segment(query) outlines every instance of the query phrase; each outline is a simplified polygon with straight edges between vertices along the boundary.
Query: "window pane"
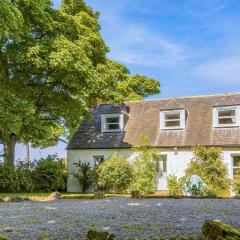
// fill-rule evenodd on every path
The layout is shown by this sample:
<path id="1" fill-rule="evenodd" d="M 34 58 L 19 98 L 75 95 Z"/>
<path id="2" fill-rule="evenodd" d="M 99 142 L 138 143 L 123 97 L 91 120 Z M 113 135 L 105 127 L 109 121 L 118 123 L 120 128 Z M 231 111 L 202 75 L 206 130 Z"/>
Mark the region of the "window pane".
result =
<path id="1" fill-rule="evenodd" d="M 178 121 L 165 121 L 165 127 L 180 127 L 180 120 Z"/>
<path id="2" fill-rule="evenodd" d="M 118 123 L 117 124 L 113 123 L 108 123 L 107 125 L 107 129 L 110 130 L 116 130 L 120 129 L 120 127 Z"/>
<path id="3" fill-rule="evenodd" d="M 104 160 L 104 156 L 93 156 L 94 160 L 94 165 L 95 167 L 101 164 L 101 162 L 102 164 Z"/>
<path id="4" fill-rule="evenodd" d="M 233 169 L 233 174 L 234 180 L 239 180 L 240 182 L 240 169 Z"/>
<path id="5" fill-rule="evenodd" d="M 226 118 L 219 118 L 218 122 L 219 120 L 219 124 L 236 124 L 236 117 L 228 117 L 230 118 L 224 117 Z"/>
<path id="6" fill-rule="evenodd" d="M 236 167 L 240 167 L 240 156 L 234 156 L 233 159 L 233 166 Z"/>
<path id="7" fill-rule="evenodd" d="M 236 116 L 236 111 L 234 110 L 222 110 L 218 111 L 218 116 L 221 117 L 225 117 Z"/>
<path id="8" fill-rule="evenodd" d="M 165 158 L 163 161 L 163 172 L 166 173 L 167 171 L 167 160 Z"/>
<path id="9" fill-rule="evenodd" d="M 110 117 L 112 118 L 108 117 L 110 118 L 106 118 L 106 123 L 119 123 L 119 117 Z"/>
<path id="10" fill-rule="evenodd" d="M 180 113 L 166 113 L 165 116 L 165 120 L 178 120 L 179 119 L 180 121 Z"/>
<path id="11" fill-rule="evenodd" d="M 160 171 L 160 161 L 158 160 L 156 160 L 156 172 L 159 173 Z"/>

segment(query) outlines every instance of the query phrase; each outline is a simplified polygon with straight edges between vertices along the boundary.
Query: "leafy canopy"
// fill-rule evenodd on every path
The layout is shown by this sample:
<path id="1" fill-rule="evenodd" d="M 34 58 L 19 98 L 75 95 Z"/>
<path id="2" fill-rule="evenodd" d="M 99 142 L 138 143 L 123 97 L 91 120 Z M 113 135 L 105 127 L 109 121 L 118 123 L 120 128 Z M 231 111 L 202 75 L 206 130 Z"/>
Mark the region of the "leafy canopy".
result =
<path id="1" fill-rule="evenodd" d="M 74 132 L 82 119 L 88 115 L 89 102 L 97 97 L 108 103 L 117 103 L 129 100 L 140 99 L 149 95 L 159 93 L 159 82 L 147 77 L 139 75 L 130 75 L 128 69 L 124 66 L 107 58 L 107 54 L 109 50 L 100 34 L 100 26 L 98 22 L 98 12 L 94 12 L 83 0 L 63 0 L 60 10 L 53 9 L 51 0 L 33 0 L 29 1 L 23 0 L 0 0 L 0 88 L 1 92 L 0 101 L 0 121 L 0 138 L 3 143 L 12 140 L 24 142 L 31 142 L 37 146 L 46 146 L 56 144 L 59 136 Z"/>

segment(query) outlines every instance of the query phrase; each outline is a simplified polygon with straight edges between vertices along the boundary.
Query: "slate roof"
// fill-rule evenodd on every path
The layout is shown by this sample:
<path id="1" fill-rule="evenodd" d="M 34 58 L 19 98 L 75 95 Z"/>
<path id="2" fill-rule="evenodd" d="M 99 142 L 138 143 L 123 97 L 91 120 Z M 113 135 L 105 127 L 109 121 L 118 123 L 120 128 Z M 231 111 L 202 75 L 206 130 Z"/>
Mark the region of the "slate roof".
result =
<path id="1" fill-rule="evenodd" d="M 190 97 L 184 97 L 146 101 L 129 102 L 123 105 L 117 105 L 101 104 L 96 109 L 90 110 L 94 120 L 91 122 L 84 120 L 76 133 L 68 145 L 68 149 L 100 149 L 123 148 L 129 148 L 133 145 L 137 144 L 139 139 L 139 135 L 142 134 L 149 136 L 149 145 L 153 147 L 186 147 L 193 146 L 197 144 L 205 146 L 240 146 L 240 128 L 212 128 L 212 108 L 216 106 L 225 106 L 240 105 L 240 93 L 233 94 L 225 94 Z M 187 113 L 186 128 L 182 130 L 160 130 L 160 110 L 174 110 L 176 109 L 186 109 Z M 101 133 L 101 114 L 107 113 L 124 113 L 125 119 L 125 124 L 124 131 L 119 133 Z"/>

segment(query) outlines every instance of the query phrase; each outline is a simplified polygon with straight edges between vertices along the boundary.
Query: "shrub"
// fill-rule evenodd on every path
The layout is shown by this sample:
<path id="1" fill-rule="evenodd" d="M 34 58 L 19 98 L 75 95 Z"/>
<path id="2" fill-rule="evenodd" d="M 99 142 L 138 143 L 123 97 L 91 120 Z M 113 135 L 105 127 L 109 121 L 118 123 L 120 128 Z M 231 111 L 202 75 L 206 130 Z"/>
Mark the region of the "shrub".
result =
<path id="1" fill-rule="evenodd" d="M 2 164 L 0 164 L 0 192 L 13 192 L 17 191 L 17 180 L 16 173 L 14 168 L 10 166 Z"/>
<path id="2" fill-rule="evenodd" d="M 228 176 L 227 169 L 223 162 L 221 155 L 221 149 L 213 147 L 202 147 L 198 146 L 194 148 L 194 157 L 189 164 L 186 170 L 185 169 L 186 176 L 197 175 L 200 177 L 207 186 L 208 192 L 215 195 L 229 194 L 230 186 L 231 182 Z"/>
<path id="3" fill-rule="evenodd" d="M 233 185 L 233 189 L 235 193 L 235 194 L 239 196 L 240 194 L 240 170 L 237 170 L 235 174 L 234 175 Z"/>
<path id="4" fill-rule="evenodd" d="M 181 195 L 182 187 L 181 183 L 180 182 L 176 176 L 172 175 L 171 175 L 167 177 L 167 185 L 169 193 L 169 195 L 173 197 L 177 197 L 177 196 Z"/>
<path id="5" fill-rule="evenodd" d="M 33 173 L 34 177 L 35 187 L 37 191 L 45 191 L 43 192 L 58 191 L 65 190 L 66 186 L 66 175 L 65 166 L 63 160 L 58 158 L 57 158 L 56 154 L 51 156 L 50 155 L 45 159 L 40 159 L 40 161 L 36 162 L 36 164 L 35 169 Z"/>
<path id="6" fill-rule="evenodd" d="M 186 189 L 189 194 L 190 192 L 190 195 L 196 197 L 205 196 L 205 195 L 206 190 L 205 192 L 206 187 L 205 187 L 203 182 L 201 181 L 193 183 L 192 183 L 190 179 L 186 182 Z"/>
<path id="7" fill-rule="evenodd" d="M 97 170 L 98 180 L 98 185 L 107 191 L 112 190 L 116 192 L 122 192 L 128 189 L 131 183 L 133 175 L 132 168 L 130 164 L 126 158 L 119 156 L 115 153 L 107 160 L 100 165 L 99 165 Z"/>
<path id="8" fill-rule="evenodd" d="M 142 135 L 140 138 L 139 142 L 139 146 L 134 147 L 132 150 L 133 152 L 138 153 L 138 156 L 134 159 L 132 164 L 133 168 L 133 174 L 134 174 L 132 186 L 131 185 L 132 190 L 138 190 L 143 193 L 146 194 L 154 192 L 155 190 L 157 172 L 156 169 L 156 163 L 154 159 L 155 154 L 156 154 L 155 150 L 152 149 L 148 147 L 148 139 L 146 136 Z"/>
<path id="9" fill-rule="evenodd" d="M 30 192 L 34 191 L 35 185 L 34 187 L 33 175 L 31 170 L 30 170 L 28 165 L 21 163 L 19 163 L 15 169 L 17 185 L 17 191 L 20 192 Z"/>
<path id="10" fill-rule="evenodd" d="M 24 164 L 20 163 L 15 167 L 15 168 L 11 166 L 1 164 L 0 167 L 0 192 L 31 192 L 34 190 L 34 186 L 31 172 Z"/>
<path id="11" fill-rule="evenodd" d="M 89 189 L 93 183 L 91 176 L 91 168 L 89 163 L 79 161 L 79 162 L 75 164 L 77 168 L 75 172 L 73 173 L 74 177 L 76 177 L 77 178 L 82 189 L 82 192 L 85 193 L 87 189 Z"/>

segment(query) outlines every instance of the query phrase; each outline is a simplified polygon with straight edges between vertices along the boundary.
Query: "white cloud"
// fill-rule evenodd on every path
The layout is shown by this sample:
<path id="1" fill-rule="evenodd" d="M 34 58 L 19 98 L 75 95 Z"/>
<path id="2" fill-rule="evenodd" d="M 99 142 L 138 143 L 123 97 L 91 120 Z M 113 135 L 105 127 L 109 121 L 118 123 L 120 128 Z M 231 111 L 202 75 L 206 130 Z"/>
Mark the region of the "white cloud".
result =
<path id="1" fill-rule="evenodd" d="M 186 58 L 185 54 L 185 50 L 183 46 L 168 39 L 158 35 L 140 26 L 129 26 L 121 28 L 119 35 L 111 41 L 111 49 L 110 56 L 116 60 L 120 61 L 127 64 L 131 64 L 147 66 L 158 66 L 162 68 L 167 68 L 173 65 L 178 64 Z"/>
<path id="2" fill-rule="evenodd" d="M 96 0 L 88 0 L 87 2 L 94 5 L 96 9 L 102 4 L 105 6 L 101 9 L 100 22 L 103 27 L 102 32 L 103 37 L 109 46 L 110 50 L 109 57 L 124 64 L 131 64 L 141 66 L 153 66 L 163 69 L 168 69 L 172 66 L 181 64 L 186 58 L 186 51 L 185 46 L 179 42 L 176 42 L 169 37 L 161 33 L 159 28 L 157 31 L 149 26 L 147 21 L 141 23 L 132 17 L 128 19 L 132 12 L 136 12 L 141 15 L 138 10 L 142 9 L 142 15 L 145 9 L 148 13 L 150 6 L 152 10 L 159 0 L 154 0 L 150 3 L 146 1 L 138 2 L 134 2 L 127 0 L 110 2 L 107 0 L 102 0 L 101 4 Z"/>
<path id="3" fill-rule="evenodd" d="M 229 2 L 229 0 L 192 0 L 187 3 L 184 7 L 187 12 L 194 16 L 200 17 L 204 17 L 218 12 L 224 9 L 228 6 Z"/>
<path id="4" fill-rule="evenodd" d="M 240 86 L 240 56 L 237 56 L 233 57 L 226 57 L 219 59 L 213 60 L 198 66 L 193 70 L 193 74 L 202 79 L 207 81 L 211 81 L 218 82 L 222 84 Z"/>

